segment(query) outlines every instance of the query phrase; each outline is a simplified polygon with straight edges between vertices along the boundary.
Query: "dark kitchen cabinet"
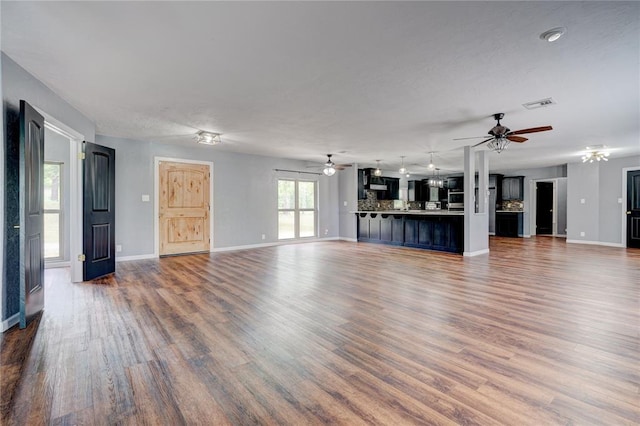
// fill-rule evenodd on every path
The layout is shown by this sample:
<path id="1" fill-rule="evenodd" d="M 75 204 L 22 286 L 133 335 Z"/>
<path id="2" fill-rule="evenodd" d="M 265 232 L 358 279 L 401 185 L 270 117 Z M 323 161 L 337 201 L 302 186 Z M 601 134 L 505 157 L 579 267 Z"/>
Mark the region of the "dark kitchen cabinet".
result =
<path id="1" fill-rule="evenodd" d="M 455 176 L 451 177 L 447 177 L 447 188 L 452 191 L 457 191 L 461 192 L 464 191 L 464 177 L 462 176 Z"/>
<path id="2" fill-rule="evenodd" d="M 391 200 L 395 200 L 399 199 L 399 188 L 400 180 L 399 178 L 383 177 L 384 184 L 387 186 L 387 190 L 380 192 L 384 192 L 383 197 L 385 198 L 380 198 L 380 196 L 377 198 L 382 199 Z"/>
<path id="3" fill-rule="evenodd" d="M 523 234 L 523 212 L 496 212 L 496 229 L 495 233 L 497 236 L 518 237 Z"/>
<path id="4" fill-rule="evenodd" d="M 524 176 L 515 176 L 511 177 L 504 177 L 502 180 L 502 200 L 517 200 L 522 201 L 524 192 Z"/>

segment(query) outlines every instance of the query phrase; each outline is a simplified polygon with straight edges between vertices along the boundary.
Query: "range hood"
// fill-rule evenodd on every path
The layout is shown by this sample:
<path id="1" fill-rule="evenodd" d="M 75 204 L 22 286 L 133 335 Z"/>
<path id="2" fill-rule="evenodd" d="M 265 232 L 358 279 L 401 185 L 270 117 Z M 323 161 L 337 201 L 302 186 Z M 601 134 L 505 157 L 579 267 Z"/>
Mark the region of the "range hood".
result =
<path id="1" fill-rule="evenodd" d="M 378 176 L 370 175 L 364 173 L 364 188 L 371 190 L 380 190 L 385 191 L 387 190 L 387 186 L 382 178 Z"/>

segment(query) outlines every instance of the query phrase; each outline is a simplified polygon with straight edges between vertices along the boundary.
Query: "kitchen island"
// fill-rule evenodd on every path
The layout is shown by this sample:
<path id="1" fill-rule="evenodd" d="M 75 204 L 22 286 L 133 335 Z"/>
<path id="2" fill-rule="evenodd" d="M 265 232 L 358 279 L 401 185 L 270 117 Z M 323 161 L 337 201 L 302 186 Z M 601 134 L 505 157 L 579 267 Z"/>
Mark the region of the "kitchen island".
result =
<path id="1" fill-rule="evenodd" d="M 357 235 L 358 241 L 394 245 L 457 253 L 462 253 L 464 248 L 464 211 L 434 210 L 387 210 L 385 211 L 354 211 L 357 218 Z"/>

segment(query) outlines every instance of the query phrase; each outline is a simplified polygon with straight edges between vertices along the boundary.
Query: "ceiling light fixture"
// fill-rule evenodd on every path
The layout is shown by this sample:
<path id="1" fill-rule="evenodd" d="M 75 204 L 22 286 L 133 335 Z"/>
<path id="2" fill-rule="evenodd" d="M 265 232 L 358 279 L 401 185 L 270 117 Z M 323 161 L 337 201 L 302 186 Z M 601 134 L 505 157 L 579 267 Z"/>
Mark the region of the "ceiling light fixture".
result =
<path id="1" fill-rule="evenodd" d="M 328 154 L 328 159 L 326 163 L 324 165 L 323 174 L 327 176 L 333 176 L 336 172 L 335 165 L 332 161 L 331 158 L 332 154 Z"/>
<path id="2" fill-rule="evenodd" d="M 402 161 L 401 166 L 400 170 L 399 168 L 399 173 L 402 174 L 408 173 L 407 172 L 407 170 L 404 165 L 404 160 L 405 156 L 401 156 Z"/>
<path id="3" fill-rule="evenodd" d="M 494 151 L 498 153 L 501 153 L 508 146 L 510 142 L 507 138 L 501 137 L 496 137 L 496 138 L 492 140 L 487 144 L 487 148 Z"/>
<path id="4" fill-rule="evenodd" d="M 221 143 L 220 134 L 211 132 L 203 131 L 199 131 L 195 137 L 196 142 L 200 144 L 209 145 L 216 145 Z"/>
<path id="5" fill-rule="evenodd" d="M 435 168 L 433 172 L 433 177 L 428 180 L 428 184 L 430 187 L 437 188 L 443 188 L 444 184 L 444 180 L 440 178 L 439 173 L 439 168 Z M 436 177 L 436 173 L 437 171 L 437 175 Z"/>
<path id="6" fill-rule="evenodd" d="M 376 176 L 378 177 L 381 176 L 382 176 L 382 170 L 380 168 L 380 160 L 376 160 L 377 164 L 376 168 L 373 173 L 375 177 Z"/>
<path id="7" fill-rule="evenodd" d="M 593 150 L 595 151 L 590 151 L 585 153 L 582 158 L 583 163 L 588 162 L 592 163 L 594 160 L 599 162 L 600 161 L 608 161 L 607 157 L 611 154 L 610 153 L 605 151 L 601 151 Z M 588 146 L 587 149 L 591 149 Z"/>
<path id="8" fill-rule="evenodd" d="M 430 155 L 430 162 L 427 167 L 431 170 L 435 169 L 435 166 L 433 162 L 433 152 L 431 152 Z"/>
<path id="9" fill-rule="evenodd" d="M 544 40 L 548 42 L 554 42 L 556 41 L 563 36 L 566 32 L 566 28 L 562 27 L 557 27 L 544 32 L 540 35 L 540 39 Z"/>

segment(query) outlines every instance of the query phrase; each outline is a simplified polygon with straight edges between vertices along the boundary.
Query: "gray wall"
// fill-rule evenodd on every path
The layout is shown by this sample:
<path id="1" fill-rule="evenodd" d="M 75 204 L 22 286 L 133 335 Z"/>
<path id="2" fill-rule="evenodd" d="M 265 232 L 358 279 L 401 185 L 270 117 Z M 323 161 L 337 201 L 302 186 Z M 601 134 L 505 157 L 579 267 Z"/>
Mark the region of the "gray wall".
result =
<path id="1" fill-rule="evenodd" d="M 514 171 L 492 171 L 492 173 L 497 173 L 502 174 L 505 176 L 524 176 L 524 208 L 525 210 L 523 216 L 523 235 L 531 235 L 530 225 L 531 217 L 530 219 L 531 198 L 530 189 L 532 180 L 556 178 L 567 176 L 567 165 L 559 165 L 542 168 L 537 168 Z"/>
<path id="2" fill-rule="evenodd" d="M 355 214 L 349 213 L 358 210 L 358 202 L 357 198 L 358 194 L 358 177 L 357 175 L 358 167 L 356 163 L 353 166 L 337 173 L 338 174 L 339 196 L 339 235 L 341 238 L 357 240 L 357 227 Z"/>
<path id="3" fill-rule="evenodd" d="M 631 167 L 640 168 L 640 156 L 627 157 L 611 159 L 607 162 L 585 163 L 569 163 L 567 170 L 568 177 L 567 196 L 567 217 L 568 229 L 567 236 L 568 240 L 595 242 L 614 244 L 626 244 L 622 237 L 622 213 L 623 205 L 617 199 L 622 198 L 622 203 L 626 203 L 626 193 L 622 187 L 622 169 Z M 580 236 L 580 232 L 585 232 L 584 236 Z M 585 203 L 580 203 L 583 198 Z"/>
<path id="4" fill-rule="evenodd" d="M 15 156 L 13 153 L 17 147 L 16 139 L 18 134 L 17 130 L 19 109 L 19 102 L 22 98 L 39 110 L 51 116 L 85 136 L 86 140 L 92 141 L 95 136 L 95 124 L 87 118 L 8 57 L 2 52 L 1 57 L 1 68 L 4 129 L 2 158 L 0 160 L 5 166 L 5 170 L 0 176 L 0 184 L 4 189 L 4 207 L 0 212 L 4 229 L 3 250 L 3 259 L 4 267 L 2 284 L 3 304 L 2 321 L 17 313 L 19 309 L 19 301 L 18 259 L 19 241 L 12 227 L 17 219 L 16 207 L 18 203 L 17 184 L 15 186 L 17 165 L 14 161 Z"/>
<path id="5" fill-rule="evenodd" d="M 70 257 L 70 190 L 70 169 L 69 164 L 71 145 L 71 141 L 67 138 L 49 129 L 45 129 L 45 161 L 50 162 L 62 163 L 61 200 L 63 201 L 62 206 L 62 225 L 61 234 L 63 251 L 62 256 L 62 261 L 69 261 Z"/>
<path id="6" fill-rule="evenodd" d="M 213 234 L 213 249 L 277 242 L 277 181 L 279 177 L 306 179 L 318 179 L 319 211 L 319 238 L 340 236 L 339 221 L 339 178 L 304 174 L 275 172 L 274 168 L 307 171 L 306 162 L 226 152 L 217 147 L 191 146 L 179 146 L 109 137 L 98 135 L 96 143 L 114 148 L 116 152 L 116 244 L 122 245 L 122 252 L 118 253 L 120 257 L 154 254 L 154 177 L 154 157 L 163 157 L 214 162 L 212 180 L 214 196 L 212 204 L 214 223 Z M 150 202 L 141 202 L 142 194 L 150 194 Z M 264 241 L 261 237 L 262 233 L 267 237 Z"/>
<path id="7" fill-rule="evenodd" d="M 557 181 L 557 234 L 566 236 L 567 222 L 567 178 L 558 178 Z"/>

